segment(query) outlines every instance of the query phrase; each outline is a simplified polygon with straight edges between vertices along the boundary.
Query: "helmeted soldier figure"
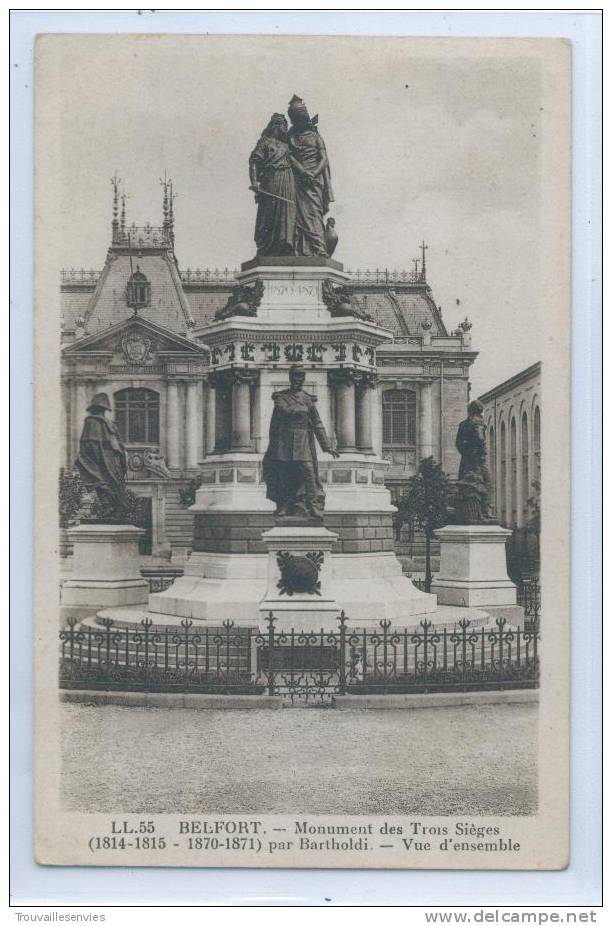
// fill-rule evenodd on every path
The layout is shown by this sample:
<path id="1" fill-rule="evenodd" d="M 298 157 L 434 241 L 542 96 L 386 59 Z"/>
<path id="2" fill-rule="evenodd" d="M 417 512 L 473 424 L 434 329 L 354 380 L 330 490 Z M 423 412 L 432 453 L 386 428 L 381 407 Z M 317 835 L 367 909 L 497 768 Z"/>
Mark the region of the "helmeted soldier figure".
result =
<path id="1" fill-rule="evenodd" d="M 305 378 L 304 368 L 294 364 L 289 370 L 290 388 L 273 394 L 274 408 L 270 424 L 269 443 L 263 462 L 263 476 L 267 489 L 267 497 L 276 503 L 278 516 L 300 516 L 321 520 L 324 506 L 324 490 L 319 478 L 316 451 L 316 440 L 324 451 L 337 458 L 340 454 L 333 449 L 316 407 L 316 396 L 306 392 L 302 388 Z"/>

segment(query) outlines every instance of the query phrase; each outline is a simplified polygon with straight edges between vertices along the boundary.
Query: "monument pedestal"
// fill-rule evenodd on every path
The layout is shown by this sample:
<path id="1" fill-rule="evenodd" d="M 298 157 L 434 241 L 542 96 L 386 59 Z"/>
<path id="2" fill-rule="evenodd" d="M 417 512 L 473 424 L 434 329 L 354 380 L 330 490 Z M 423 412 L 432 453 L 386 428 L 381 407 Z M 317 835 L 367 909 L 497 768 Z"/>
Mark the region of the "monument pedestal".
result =
<path id="1" fill-rule="evenodd" d="M 512 532 L 498 525 L 480 524 L 476 525 L 449 525 L 434 532 L 440 541 L 440 570 L 432 584 L 432 592 L 436 594 L 439 604 L 467 606 L 516 606 L 516 587 L 507 574 L 505 543 Z"/>
<path id="2" fill-rule="evenodd" d="M 310 524 L 286 526 L 279 524 L 262 534 L 262 540 L 268 550 L 267 590 L 259 607 L 262 617 L 259 625 L 264 626 L 267 613 L 274 612 L 279 629 L 311 630 L 334 629 L 340 608 L 333 595 L 333 580 L 331 552 L 338 538 L 337 534 L 322 526 Z"/>
<path id="3" fill-rule="evenodd" d="M 299 629 L 337 628 L 336 618 L 343 609 L 352 627 L 378 628 L 382 619 L 402 627 L 413 627 L 437 610 L 436 596 L 419 591 L 404 573 L 394 552 L 392 515 L 396 510 L 384 481 L 388 463 L 381 458 L 381 424 L 376 393 L 376 348 L 394 339 L 390 332 L 346 307 L 338 310 L 333 293 L 351 281 L 339 263 L 323 258 L 257 258 L 244 265 L 238 277 L 241 300 L 251 299 L 249 315 L 230 300 L 218 319 L 193 333 L 209 349 L 211 366 L 207 381 L 207 456 L 200 466 L 202 479 L 191 511 L 194 516 L 193 550 L 182 575 L 170 588 L 150 596 L 146 613 L 157 625 L 187 619 L 218 627 L 230 619 L 236 626 L 264 628 L 270 610 L 284 627 Z M 268 499 L 262 464 L 268 445 L 276 394 L 288 388 L 290 369 L 302 364 L 305 376 L 304 390 L 313 398 L 331 445 L 339 451 L 339 458 L 319 452 L 318 476 L 326 494 L 323 525 L 275 523 L 275 505 Z M 298 584 L 314 571 L 320 587 L 314 591 L 287 588 L 283 573 L 292 575 Z M 294 565 L 280 554 L 301 558 Z"/>
<path id="4" fill-rule="evenodd" d="M 147 581 L 141 577 L 138 543 L 145 531 L 132 525 L 108 524 L 83 524 L 68 530 L 68 541 L 73 544 L 73 568 L 70 579 L 63 583 L 61 601 L 62 607 L 74 609 L 93 609 L 142 604 L 148 601 L 149 587 Z"/>

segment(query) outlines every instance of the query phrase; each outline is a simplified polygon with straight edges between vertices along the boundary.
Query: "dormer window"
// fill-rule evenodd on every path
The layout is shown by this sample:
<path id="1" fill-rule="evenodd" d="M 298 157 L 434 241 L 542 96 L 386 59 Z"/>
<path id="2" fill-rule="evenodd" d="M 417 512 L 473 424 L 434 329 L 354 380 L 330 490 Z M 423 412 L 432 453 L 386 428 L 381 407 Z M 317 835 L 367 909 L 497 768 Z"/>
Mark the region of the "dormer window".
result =
<path id="1" fill-rule="evenodd" d="M 131 276 L 127 285 L 127 304 L 135 309 L 149 306 L 151 301 L 151 285 L 146 276 L 142 273 L 137 265 L 136 271 Z"/>

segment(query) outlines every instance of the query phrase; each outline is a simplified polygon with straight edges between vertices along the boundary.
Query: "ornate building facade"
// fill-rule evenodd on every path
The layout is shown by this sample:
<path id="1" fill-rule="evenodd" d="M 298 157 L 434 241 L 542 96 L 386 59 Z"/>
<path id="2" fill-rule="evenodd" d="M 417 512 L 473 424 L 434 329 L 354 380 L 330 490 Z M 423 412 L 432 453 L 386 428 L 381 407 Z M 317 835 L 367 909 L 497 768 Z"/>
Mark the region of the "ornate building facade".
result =
<path id="1" fill-rule="evenodd" d="M 531 519 L 530 500 L 538 498 L 541 479 L 541 454 L 540 450 L 542 419 L 541 384 L 541 363 L 537 362 L 478 397 L 484 406 L 484 419 L 487 427 L 489 468 L 491 473 L 492 495 L 496 516 L 503 526 L 513 529 L 525 528 Z"/>
<path id="2" fill-rule="evenodd" d="M 163 219 L 161 226 L 128 226 L 125 215 L 125 199 L 115 178 L 111 241 L 102 271 L 62 270 L 62 364 L 64 467 L 72 468 L 88 402 L 96 391 L 109 394 L 115 420 L 127 448 L 130 489 L 145 500 L 146 532 L 141 552 L 158 554 L 190 549 L 193 518 L 180 496 L 191 480 L 200 476 L 200 462 L 219 460 L 229 448 L 261 453 L 267 440 L 247 370 L 257 337 L 208 349 L 205 330 L 216 323 L 235 294 L 235 270 L 180 270 L 175 251 L 172 181 L 164 182 Z M 475 359 L 468 319 L 449 334 L 427 279 L 425 243 L 412 271 L 348 271 L 353 301 L 391 336 L 377 351 L 378 378 L 376 382 L 339 384 L 334 402 L 324 413 L 337 447 L 358 447 L 365 439 L 388 464 L 383 478 L 396 498 L 424 457 L 433 456 L 450 476 L 456 475 L 459 460 L 454 444 L 457 425 L 466 412 L 470 368 Z M 280 343 L 256 344 L 281 362 L 321 362 L 311 353 L 316 344 Z M 367 369 L 369 346 L 365 343 L 332 345 L 340 352 L 351 350 L 351 361 Z M 217 354 L 219 350 L 234 351 L 234 356 Z"/>

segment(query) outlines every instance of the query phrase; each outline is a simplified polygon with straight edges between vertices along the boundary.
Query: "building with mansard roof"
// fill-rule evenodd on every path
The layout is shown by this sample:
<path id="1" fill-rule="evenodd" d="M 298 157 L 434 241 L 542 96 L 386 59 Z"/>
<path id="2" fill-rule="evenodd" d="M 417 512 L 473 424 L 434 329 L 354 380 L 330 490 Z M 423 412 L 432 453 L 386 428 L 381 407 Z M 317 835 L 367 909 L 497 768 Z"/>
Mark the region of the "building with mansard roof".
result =
<path id="1" fill-rule="evenodd" d="M 186 552 L 191 546 L 192 517 L 180 494 L 199 473 L 198 462 L 215 452 L 215 439 L 207 413 L 210 357 L 205 345 L 205 329 L 228 301 L 237 271 L 180 269 L 175 249 L 172 181 L 165 182 L 161 226 L 126 224 L 125 201 L 115 180 L 110 244 L 102 270 L 63 270 L 61 276 L 62 312 L 62 364 L 64 467 L 72 468 L 88 401 L 97 392 L 107 392 L 113 406 L 114 417 L 127 447 L 129 486 L 143 500 L 145 534 L 142 553 Z M 471 325 L 467 319 L 449 334 L 427 278 L 425 243 L 412 271 L 348 271 L 354 301 L 393 336 L 393 340 L 378 350 L 377 417 L 382 455 L 390 464 L 385 478 L 394 498 L 398 496 L 423 457 L 432 455 L 450 476 L 456 475 L 459 460 L 454 444 L 457 425 L 464 416 L 469 392 L 469 370 L 477 355 L 471 347 Z"/>

